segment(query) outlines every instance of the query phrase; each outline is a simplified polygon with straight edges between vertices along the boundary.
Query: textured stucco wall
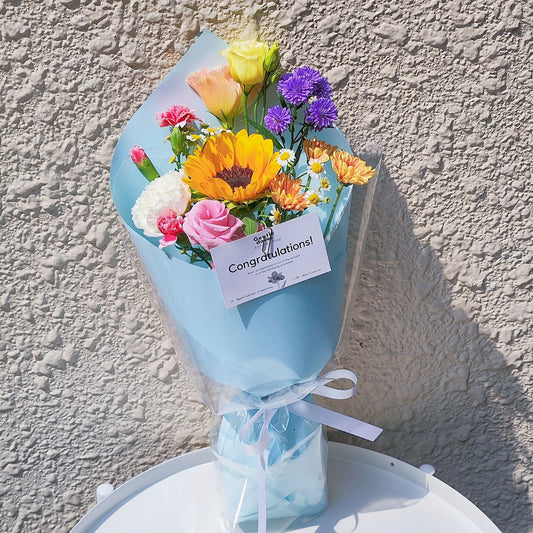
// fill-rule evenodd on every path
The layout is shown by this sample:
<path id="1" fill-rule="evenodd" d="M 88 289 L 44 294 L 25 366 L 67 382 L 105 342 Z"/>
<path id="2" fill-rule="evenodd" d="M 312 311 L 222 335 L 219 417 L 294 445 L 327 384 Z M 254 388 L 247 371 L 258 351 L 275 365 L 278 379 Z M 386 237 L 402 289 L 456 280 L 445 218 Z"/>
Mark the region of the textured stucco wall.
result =
<path id="1" fill-rule="evenodd" d="M 358 397 L 334 407 L 386 428 L 373 448 L 416 464 L 431 461 L 441 479 L 451 484 L 484 510 L 507 533 L 532 531 L 531 322 L 533 307 L 530 296 L 532 276 L 531 159 L 532 21 L 531 4 L 525 0 L 309 1 L 107 0 L 0 0 L 0 178 L 0 309 L 0 532 L 66 532 L 93 503 L 95 486 L 104 480 L 119 484 L 164 459 L 207 444 L 210 416 L 190 385 L 121 246 L 121 227 L 108 192 L 108 167 L 114 144 L 127 120 L 204 27 L 227 39 L 257 35 L 266 41 L 280 40 L 286 67 L 307 63 L 326 72 L 335 86 L 342 127 L 356 148 L 367 138 L 385 145 L 387 173 L 378 190 L 361 280 L 358 308 L 347 365 L 361 378 Z M 336 439 L 350 441 L 345 435 L 333 434 Z"/>

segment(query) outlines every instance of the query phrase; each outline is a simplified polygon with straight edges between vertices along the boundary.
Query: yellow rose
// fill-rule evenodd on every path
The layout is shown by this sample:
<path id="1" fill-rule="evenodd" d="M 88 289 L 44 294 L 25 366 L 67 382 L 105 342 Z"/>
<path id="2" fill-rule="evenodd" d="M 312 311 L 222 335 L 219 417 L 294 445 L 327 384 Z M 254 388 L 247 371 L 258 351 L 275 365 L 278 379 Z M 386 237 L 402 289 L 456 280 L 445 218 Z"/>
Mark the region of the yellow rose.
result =
<path id="1" fill-rule="evenodd" d="M 233 79 L 249 89 L 251 86 L 262 83 L 265 76 L 264 63 L 269 47 L 266 43 L 250 40 L 233 42 L 229 48 L 225 49 L 220 53 L 229 60 L 231 72 Z"/>

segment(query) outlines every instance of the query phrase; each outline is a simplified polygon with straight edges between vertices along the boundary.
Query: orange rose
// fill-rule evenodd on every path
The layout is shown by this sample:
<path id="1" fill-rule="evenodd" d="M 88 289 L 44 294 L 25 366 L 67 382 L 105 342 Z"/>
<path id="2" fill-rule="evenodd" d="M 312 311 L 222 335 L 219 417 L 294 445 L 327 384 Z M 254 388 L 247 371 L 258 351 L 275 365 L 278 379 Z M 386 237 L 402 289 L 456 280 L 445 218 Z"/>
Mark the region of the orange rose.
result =
<path id="1" fill-rule="evenodd" d="M 221 66 L 210 70 L 206 68 L 192 74 L 186 80 L 189 85 L 202 99 L 208 111 L 218 118 L 224 127 L 228 129 L 232 127 L 234 118 L 243 110 L 241 105 L 243 94 L 242 86 L 233 79 L 229 66 Z"/>

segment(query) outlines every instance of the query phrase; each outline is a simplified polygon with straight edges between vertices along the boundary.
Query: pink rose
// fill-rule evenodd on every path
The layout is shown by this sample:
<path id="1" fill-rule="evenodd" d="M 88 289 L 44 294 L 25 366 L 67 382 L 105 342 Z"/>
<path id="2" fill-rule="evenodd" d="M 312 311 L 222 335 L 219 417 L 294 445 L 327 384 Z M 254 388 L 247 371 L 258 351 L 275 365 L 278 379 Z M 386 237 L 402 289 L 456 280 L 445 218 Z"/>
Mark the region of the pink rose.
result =
<path id="1" fill-rule="evenodd" d="M 232 214 L 230 212 L 223 203 L 215 200 L 202 200 L 194 205 L 190 211 L 186 214 L 183 229 L 189 238 L 192 244 L 199 244 L 208 251 L 213 248 L 245 236 L 243 229 L 243 222 Z"/>
<path id="2" fill-rule="evenodd" d="M 181 127 L 191 123 L 196 120 L 200 120 L 192 110 L 184 106 L 178 105 L 170 106 L 164 113 L 157 113 L 156 119 L 160 127 L 170 126 L 172 127 L 176 126 Z"/>

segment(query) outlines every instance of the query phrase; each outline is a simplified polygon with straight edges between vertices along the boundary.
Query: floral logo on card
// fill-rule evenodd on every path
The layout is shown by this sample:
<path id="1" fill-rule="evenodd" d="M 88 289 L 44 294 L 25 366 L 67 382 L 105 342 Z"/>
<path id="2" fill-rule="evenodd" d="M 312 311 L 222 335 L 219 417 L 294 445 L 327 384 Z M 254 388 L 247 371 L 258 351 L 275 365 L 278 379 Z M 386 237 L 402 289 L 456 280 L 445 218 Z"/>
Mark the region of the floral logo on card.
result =
<path id="1" fill-rule="evenodd" d="M 281 272 L 273 271 L 269 278 L 268 277 L 268 282 L 276 285 L 278 289 L 280 289 L 284 287 L 286 283 L 285 277 Z"/>

